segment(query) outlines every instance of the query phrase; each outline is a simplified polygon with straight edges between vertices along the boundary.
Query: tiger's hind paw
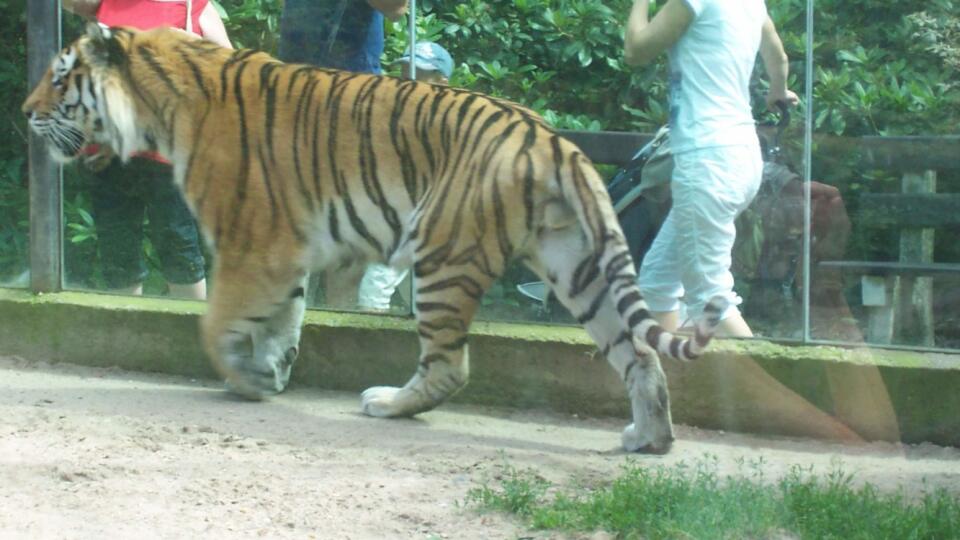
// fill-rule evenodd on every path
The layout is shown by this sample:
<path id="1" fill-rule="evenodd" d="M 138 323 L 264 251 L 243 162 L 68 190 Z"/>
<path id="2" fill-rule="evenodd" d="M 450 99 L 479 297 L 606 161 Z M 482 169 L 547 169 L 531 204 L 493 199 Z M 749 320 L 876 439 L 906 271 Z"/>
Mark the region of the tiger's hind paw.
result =
<path id="1" fill-rule="evenodd" d="M 659 443 L 654 442 L 649 436 L 645 435 L 637 428 L 635 424 L 630 424 L 622 431 L 622 443 L 623 447 L 626 451 L 631 452 L 662 455 L 668 453 L 672 445 L 673 439 L 672 435 Z"/>
<path id="2" fill-rule="evenodd" d="M 363 413 L 369 416 L 378 417 L 409 417 L 422 412 L 433 409 L 439 402 L 429 399 L 421 392 L 408 388 L 379 386 L 369 388 L 363 392 L 361 397 Z"/>
<path id="3" fill-rule="evenodd" d="M 400 400 L 399 395 L 403 392 L 403 388 L 383 386 L 378 386 L 369 388 L 362 393 L 361 400 L 363 413 L 369 416 L 378 417 L 394 417 L 403 415 L 402 409 L 399 405 Z"/>

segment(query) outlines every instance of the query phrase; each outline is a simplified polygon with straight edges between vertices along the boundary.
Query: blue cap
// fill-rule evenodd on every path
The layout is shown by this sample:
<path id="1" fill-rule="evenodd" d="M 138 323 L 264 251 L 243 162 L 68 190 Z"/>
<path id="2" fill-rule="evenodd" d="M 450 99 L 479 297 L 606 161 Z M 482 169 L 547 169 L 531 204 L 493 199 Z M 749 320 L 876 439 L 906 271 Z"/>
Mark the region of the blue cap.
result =
<path id="1" fill-rule="evenodd" d="M 415 45 L 415 54 L 414 59 L 416 68 L 419 70 L 440 72 L 446 79 L 451 77 L 454 65 L 453 60 L 449 52 L 437 43 L 426 41 L 422 41 Z M 397 62 L 410 62 L 410 51 L 408 47 L 403 56 Z"/>

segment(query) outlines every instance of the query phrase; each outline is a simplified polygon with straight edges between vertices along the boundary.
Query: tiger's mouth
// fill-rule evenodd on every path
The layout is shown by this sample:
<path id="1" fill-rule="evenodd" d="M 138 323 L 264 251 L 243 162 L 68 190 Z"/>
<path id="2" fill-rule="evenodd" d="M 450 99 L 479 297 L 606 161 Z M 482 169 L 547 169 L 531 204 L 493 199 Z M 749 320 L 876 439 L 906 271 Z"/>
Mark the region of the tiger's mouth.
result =
<path id="1" fill-rule="evenodd" d="M 31 127 L 35 133 L 46 141 L 51 155 L 58 161 L 66 163 L 77 159 L 87 145 L 87 138 L 82 130 L 72 126 L 56 123 L 52 120 L 39 118 L 30 122 Z"/>

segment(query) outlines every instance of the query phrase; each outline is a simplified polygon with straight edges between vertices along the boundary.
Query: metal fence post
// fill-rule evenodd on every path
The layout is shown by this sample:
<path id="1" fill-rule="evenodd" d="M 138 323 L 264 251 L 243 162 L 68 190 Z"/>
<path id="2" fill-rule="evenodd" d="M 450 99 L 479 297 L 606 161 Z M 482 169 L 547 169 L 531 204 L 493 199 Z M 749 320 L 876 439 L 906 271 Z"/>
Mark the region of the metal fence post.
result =
<path id="1" fill-rule="evenodd" d="M 35 292 L 55 292 L 61 289 L 62 233 L 62 193 L 61 170 L 58 164 L 53 161 L 46 149 L 45 143 L 31 132 L 28 144 L 29 181 L 30 261 L 31 289 Z M 27 4 L 27 68 L 29 88 L 33 88 L 42 77 L 55 53 L 59 50 L 61 37 L 59 0 L 29 0 Z"/>
<path id="2" fill-rule="evenodd" d="M 802 336 L 802 341 L 808 344 L 811 340 L 811 308 L 810 303 L 811 269 L 811 223 L 812 219 L 811 196 L 813 133 L 813 109 L 814 103 L 813 92 L 814 46 L 814 20 L 815 0 L 806 0 L 806 48 L 805 52 L 804 117 L 803 178 L 803 259 Z"/>

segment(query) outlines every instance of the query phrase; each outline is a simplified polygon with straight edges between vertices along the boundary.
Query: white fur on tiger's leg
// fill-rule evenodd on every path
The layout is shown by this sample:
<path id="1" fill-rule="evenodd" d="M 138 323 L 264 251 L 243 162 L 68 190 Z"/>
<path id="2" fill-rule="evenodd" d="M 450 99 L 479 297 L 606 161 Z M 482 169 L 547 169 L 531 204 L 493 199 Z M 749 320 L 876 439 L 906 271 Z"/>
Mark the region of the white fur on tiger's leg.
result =
<path id="1" fill-rule="evenodd" d="M 303 317 L 305 309 L 305 294 L 306 276 L 290 293 L 288 298 L 276 312 L 266 322 L 254 327 L 252 334 L 253 348 L 253 366 L 258 366 L 274 373 L 274 383 L 272 393 L 282 392 L 288 385 L 294 363 L 299 354 L 299 344 Z"/>
<path id="2" fill-rule="evenodd" d="M 625 450 L 664 454 L 669 450 L 674 439 L 666 379 L 655 351 L 644 343 L 634 339 L 631 329 L 627 329 L 623 318 L 613 302 L 610 291 L 611 287 L 605 279 L 605 259 L 595 258 L 594 264 L 603 267 L 597 270 L 592 280 L 585 283 L 575 283 L 580 274 L 586 274 L 593 254 L 580 230 L 575 225 L 554 229 L 545 229 L 540 232 L 536 254 L 529 263 L 531 268 L 545 278 L 560 302 L 564 304 L 585 328 L 625 384 L 631 403 L 633 422 L 623 431 L 622 440 Z M 620 270 L 628 274 L 633 271 L 630 267 Z"/>
<path id="3" fill-rule="evenodd" d="M 245 398 L 257 400 L 284 390 L 288 383 L 293 362 L 298 352 L 298 343 L 304 307 L 302 272 L 296 279 L 289 280 L 287 288 L 281 285 L 255 286 L 256 278 L 261 274 L 248 268 L 233 266 L 229 275 L 214 270 L 214 285 L 207 314 L 203 318 L 203 334 L 205 346 L 218 372 L 224 377 L 228 390 Z M 219 259 L 216 268 L 223 268 Z"/>
<path id="4" fill-rule="evenodd" d="M 450 350 L 430 339 L 423 337 L 421 332 L 421 357 L 417 372 L 402 388 L 383 386 L 371 387 L 362 393 L 362 409 L 365 415 L 379 417 L 397 417 L 410 416 L 433 409 L 467 384 L 469 373 L 469 356 L 468 347 L 465 342 L 465 333 L 461 334 L 459 349 Z"/>
<path id="5" fill-rule="evenodd" d="M 402 388 L 388 387 L 372 387 L 361 395 L 364 414 L 382 417 L 409 416 L 432 409 L 454 394 L 467 383 L 469 372 L 469 354 L 467 342 L 467 332 L 479 301 L 493 279 L 470 264 L 453 266 L 441 264 L 426 270 L 421 266 L 421 274 L 416 276 L 416 313 L 421 353 L 416 374 Z"/>

